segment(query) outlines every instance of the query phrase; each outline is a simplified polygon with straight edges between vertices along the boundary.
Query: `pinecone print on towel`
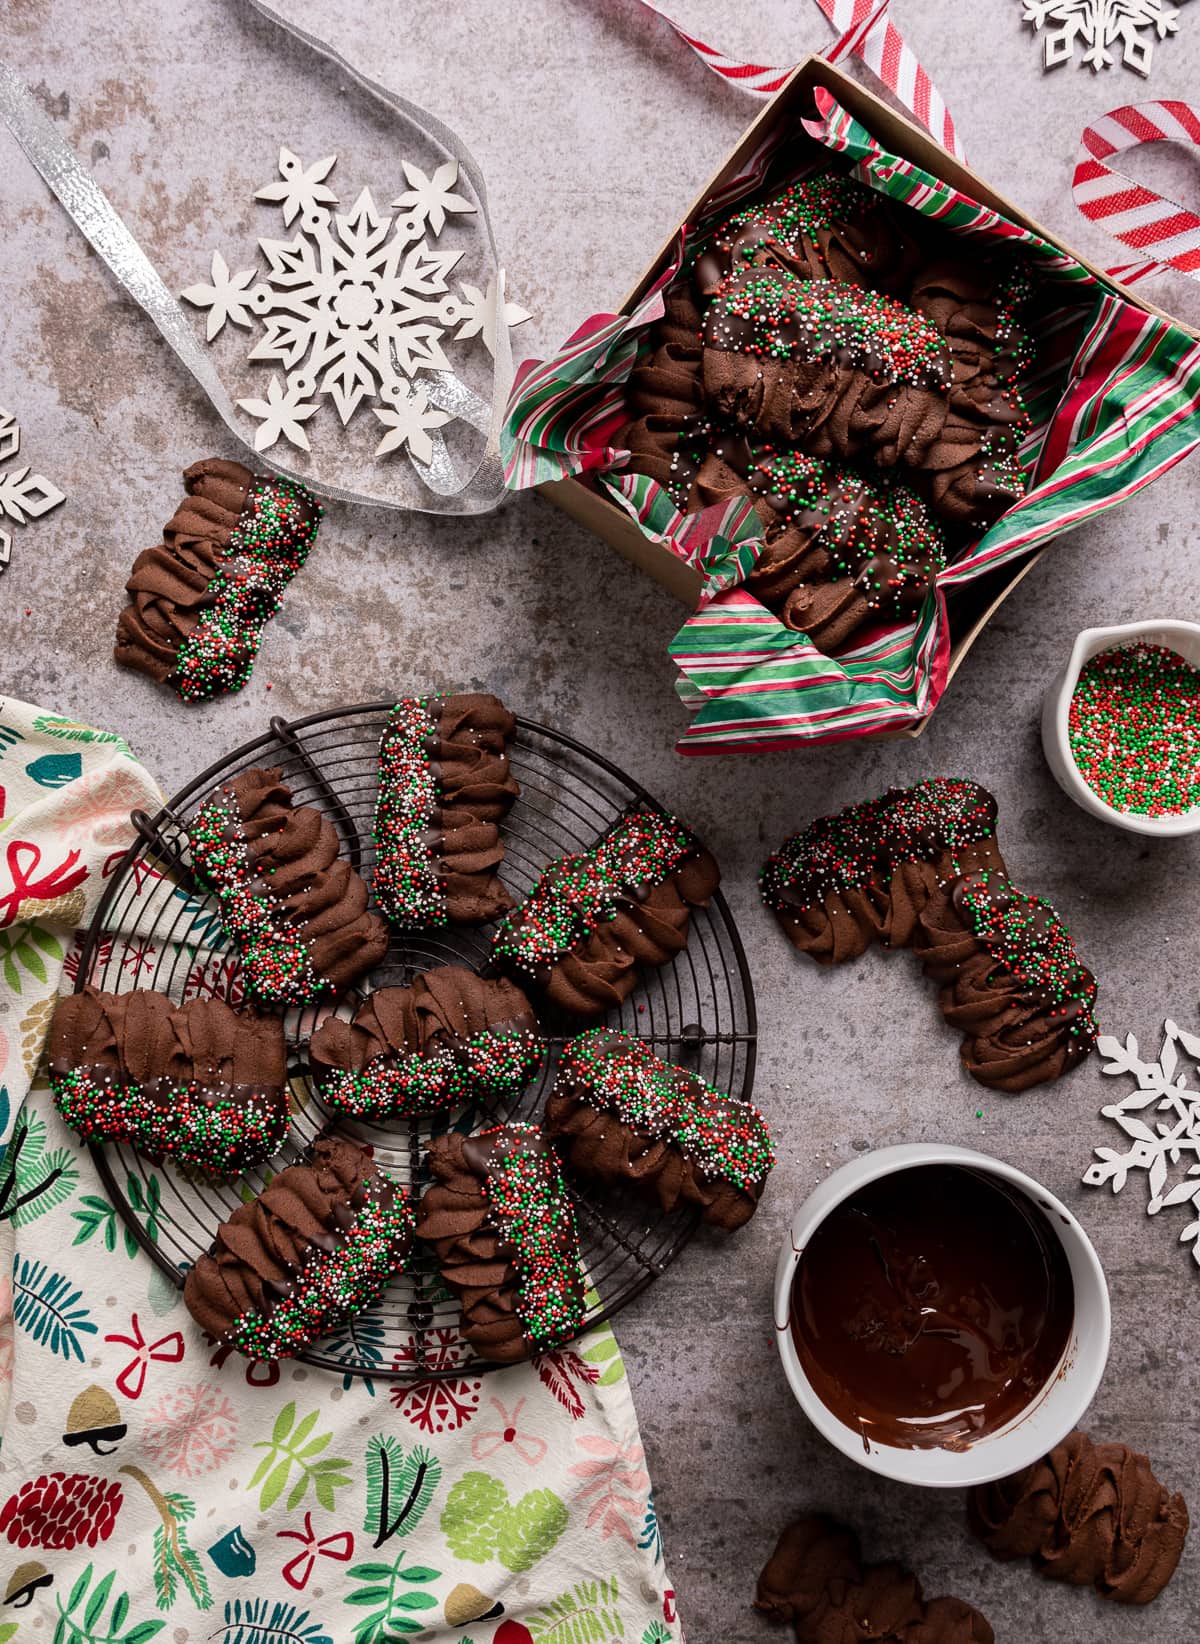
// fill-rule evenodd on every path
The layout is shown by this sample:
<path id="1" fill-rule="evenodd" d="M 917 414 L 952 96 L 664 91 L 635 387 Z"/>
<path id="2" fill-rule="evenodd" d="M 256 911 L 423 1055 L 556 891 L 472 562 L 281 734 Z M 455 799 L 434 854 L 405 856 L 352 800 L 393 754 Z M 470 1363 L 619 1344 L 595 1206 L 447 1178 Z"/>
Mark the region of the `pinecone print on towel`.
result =
<path id="1" fill-rule="evenodd" d="M 17 1548 L 37 1547 L 50 1550 L 70 1550 L 81 1544 L 93 1548 L 110 1537 L 124 1497 L 120 1483 L 87 1475 L 53 1472 L 28 1481 L 0 1507 L 0 1535 Z"/>

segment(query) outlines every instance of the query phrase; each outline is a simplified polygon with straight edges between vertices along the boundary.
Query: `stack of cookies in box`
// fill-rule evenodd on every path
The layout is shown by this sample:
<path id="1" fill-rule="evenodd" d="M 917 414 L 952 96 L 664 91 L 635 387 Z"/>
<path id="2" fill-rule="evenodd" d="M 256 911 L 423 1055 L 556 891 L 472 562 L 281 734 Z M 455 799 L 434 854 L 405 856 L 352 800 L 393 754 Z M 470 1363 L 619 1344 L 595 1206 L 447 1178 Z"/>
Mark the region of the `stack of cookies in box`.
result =
<path id="1" fill-rule="evenodd" d="M 855 646 L 871 626 L 908 620 L 924 606 L 947 562 L 1018 500 L 1025 490 L 1019 450 L 1030 425 L 1019 386 L 1032 354 L 1021 316 L 1032 290 L 1027 268 L 1017 253 L 955 239 L 842 171 L 823 171 L 739 210 L 714 229 L 665 294 L 665 317 L 652 327 L 627 389 L 629 420 L 620 437 L 633 469 L 659 482 L 684 514 L 748 495 L 762 520 L 764 547 L 745 585 L 790 628 L 804 633 L 827 655 Z"/>

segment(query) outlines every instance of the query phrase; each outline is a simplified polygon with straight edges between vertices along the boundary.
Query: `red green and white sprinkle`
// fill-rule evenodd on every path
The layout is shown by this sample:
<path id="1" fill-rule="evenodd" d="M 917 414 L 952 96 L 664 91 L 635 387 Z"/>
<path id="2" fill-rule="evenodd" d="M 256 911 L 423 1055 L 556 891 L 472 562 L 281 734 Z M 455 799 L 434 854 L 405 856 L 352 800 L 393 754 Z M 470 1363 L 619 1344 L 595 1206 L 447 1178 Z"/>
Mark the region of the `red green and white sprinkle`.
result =
<path id="1" fill-rule="evenodd" d="M 234 794 L 220 788 L 205 802 L 188 829 L 193 866 L 199 881 L 215 895 L 220 905 L 222 925 L 241 955 L 245 988 L 254 1001 L 270 1009 L 308 1003 L 332 991 L 332 984 L 316 972 L 302 931 L 290 919 L 266 878 L 251 863 Z"/>
<path id="2" fill-rule="evenodd" d="M 314 1244 L 302 1265 L 295 1272 L 290 1293 L 266 1313 L 247 1312 L 234 1319 L 224 1340 L 251 1359 L 270 1360 L 292 1356 L 312 1340 L 327 1334 L 346 1318 L 359 1313 L 377 1297 L 396 1268 L 413 1232 L 414 1218 L 406 1191 L 381 1174 L 363 1183 L 363 1200 L 351 1224 L 330 1252 Z"/>
<path id="3" fill-rule="evenodd" d="M 803 237 L 814 243 L 819 232 L 836 224 L 863 217 L 878 207 L 881 196 L 843 172 L 827 171 L 792 183 L 768 202 L 750 206 L 734 215 L 716 237 L 715 242 L 721 249 L 732 250 L 742 228 L 760 225 L 769 231 L 769 238 L 785 246 L 796 246 Z M 752 260 L 760 248 L 755 242 L 739 247 L 743 259 Z"/>
<path id="4" fill-rule="evenodd" d="M 995 831 L 995 803 L 985 789 L 966 779 L 930 778 L 907 789 L 893 788 L 873 800 L 848 807 L 834 815 L 820 818 L 788 839 L 766 863 L 760 876 L 763 901 L 774 911 L 821 904 L 827 895 L 862 886 L 877 872 L 888 876 L 896 862 L 930 859 L 944 851 L 959 849 L 991 837 Z"/>
<path id="5" fill-rule="evenodd" d="M 907 305 L 868 289 L 832 281 L 805 281 L 779 270 L 752 270 L 727 280 L 714 299 L 705 326 L 708 346 L 784 360 L 796 354 L 812 359 L 831 356 L 889 382 L 948 389 L 951 378 L 950 360 L 942 337 L 930 323 Z"/>
<path id="6" fill-rule="evenodd" d="M 837 575 L 857 581 L 872 608 L 899 602 L 910 585 L 924 592 L 946 565 L 947 545 L 943 529 L 920 495 L 890 474 L 876 474 L 823 462 L 791 448 L 762 447 L 755 452 L 750 481 L 751 494 L 765 497 L 784 524 L 800 516 L 823 513 L 827 518 L 814 540 L 827 551 Z"/>
<path id="7" fill-rule="evenodd" d="M 564 857 L 549 865 L 524 903 L 498 923 L 493 953 L 529 971 L 553 963 L 601 924 L 615 918 L 620 900 L 639 887 L 660 884 L 699 847 L 692 833 L 674 817 L 650 811 L 637 812 L 623 819 L 590 853 Z"/>
<path id="8" fill-rule="evenodd" d="M 400 699 L 391 710 L 380 743 L 379 789 L 373 830 L 378 852 L 372 887 L 377 902 L 388 919 L 405 928 L 440 926 L 448 921 L 447 902 L 432 844 L 435 814 L 439 804 L 439 787 L 430 764 L 430 746 L 437 741 L 434 709 L 440 697 Z"/>
<path id="9" fill-rule="evenodd" d="M 516 1309 L 525 1335 L 537 1350 L 546 1350 L 577 1334 L 585 1312 L 575 1213 L 557 1157 L 547 1148 L 538 1126 L 512 1124 L 482 1136 L 496 1135 L 483 1186 L 491 1216 L 502 1236 L 510 1262 L 518 1275 Z"/>
<path id="10" fill-rule="evenodd" d="M 1082 778 L 1104 803 L 1116 810 L 1151 817 L 1179 815 L 1200 804 L 1200 673 L 1169 647 L 1141 642 L 1105 651 L 1090 659 L 1081 671 L 1072 696 L 1068 720 L 1069 744 Z"/>
<path id="11" fill-rule="evenodd" d="M 1060 1019 L 1064 1032 L 1089 1044 L 1096 1038 L 1097 1026 L 1092 1011 L 1097 991 L 1095 979 L 1078 957 L 1072 938 L 1050 903 L 1016 889 L 1004 875 L 985 871 L 960 880 L 955 887 L 955 900 L 975 938 L 986 945 L 998 963 L 1047 1009 L 1048 1016 Z"/>
<path id="12" fill-rule="evenodd" d="M 543 1049 L 540 1039 L 530 1032 L 500 1032 L 484 1031 L 454 1045 L 440 1045 L 427 1054 L 408 1053 L 386 1054 L 373 1058 L 361 1072 L 338 1070 L 318 1078 L 321 1094 L 330 1107 L 361 1120 L 383 1121 L 462 1106 L 474 1101 L 507 1099 L 518 1095 L 529 1083 L 540 1065 Z"/>
<path id="13" fill-rule="evenodd" d="M 748 1192 L 764 1181 L 776 1161 L 766 1120 L 757 1108 L 721 1092 L 698 1075 L 663 1061 L 639 1040 L 606 1028 L 596 1028 L 578 1037 L 563 1049 L 558 1073 L 592 1108 L 613 1113 L 622 1123 L 672 1143 L 712 1181 L 725 1180 Z"/>
<path id="14" fill-rule="evenodd" d="M 248 1088 L 207 1086 L 197 1080 L 181 1083 L 160 1079 L 143 1083 L 117 1077 L 104 1069 L 81 1067 L 62 1075 L 51 1074 L 50 1083 L 60 1115 L 86 1142 L 129 1143 L 149 1153 L 166 1157 L 209 1174 L 228 1174 L 242 1171 L 269 1159 L 281 1145 L 289 1127 L 287 1101 L 271 1101 L 265 1093 Z"/>
<path id="15" fill-rule="evenodd" d="M 223 563 L 205 593 L 205 611 L 177 652 L 172 680 L 179 695 L 192 702 L 240 690 L 249 678 L 266 622 L 278 611 L 286 588 L 305 562 L 315 540 L 322 511 L 302 484 L 280 478 L 255 479 L 224 553 Z"/>

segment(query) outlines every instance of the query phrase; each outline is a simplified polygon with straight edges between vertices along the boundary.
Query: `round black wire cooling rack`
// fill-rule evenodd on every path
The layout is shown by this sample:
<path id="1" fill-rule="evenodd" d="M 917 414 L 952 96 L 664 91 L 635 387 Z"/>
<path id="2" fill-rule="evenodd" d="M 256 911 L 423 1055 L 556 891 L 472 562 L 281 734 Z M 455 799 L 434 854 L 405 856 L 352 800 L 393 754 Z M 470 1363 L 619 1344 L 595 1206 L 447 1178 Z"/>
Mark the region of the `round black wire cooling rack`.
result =
<path id="1" fill-rule="evenodd" d="M 379 742 L 391 701 L 340 708 L 290 722 L 273 719 L 267 733 L 232 752 L 186 785 L 153 817 L 134 812 L 138 837 L 116 870 L 90 927 L 76 982 L 115 992 L 135 987 L 156 988 L 177 1002 L 200 994 L 242 1004 L 240 969 L 220 930 L 215 901 L 197 887 L 190 872 L 186 825 L 213 787 L 252 767 L 278 768 L 298 803 L 319 806 L 336 825 L 344 855 L 371 882 Z M 554 1077 L 558 1047 L 586 1025 L 552 1011 L 535 997 L 548 1050 L 539 1075 L 516 1103 L 480 1104 L 451 1118 L 424 1116 L 378 1128 L 328 1114 L 308 1077 L 305 1045 L 326 1008 L 285 1014 L 293 1120 L 287 1143 L 268 1164 L 239 1178 L 210 1179 L 146 1157 L 127 1145 L 91 1148 L 113 1203 L 141 1247 L 177 1287 L 236 1204 L 258 1193 L 274 1173 L 301 1157 L 320 1131 L 331 1125 L 372 1146 L 377 1163 L 418 1194 L 427 1180 L 422 1161 L 428 1140 L 451 1124 L 468 1131 L 506 1118 L 537 1120 Z M 755 1068 L 756 1016 L 745 952 L 726 904 L 718 891 L 708 908 L 693 911 L 687 948 L 661 969 L 643 969 L 631 998 L 607 1016 L 607 1024 L 648 1041 L 658 1055 L 697 1071 L 722 1090 L 749 1100 Z M 523 898 L 550 859 L 591 848 L 625 812 L 659 805 L 617 767 L 559 731 L 520 719 L 509 760 L 522 791 L 501 828 L 506 849 L 501 874 L 514 898 Z M 347 1374 L 411 1381 L 476 1375 L 497 1367 L 476 1357 L 460 1335 L 458 1305 L 441 1284 L 433 1255 L 417 1241 L 407 1272 L 397 1275 L 374 1306 L 299 1357 L 307 1364 Z M 665 1270 L 694 1232 L 699 1214 L 688 1207 L 665 1215 L 636 1193 L 602 1191 L 571 1177 L 588 1285 L 587 1327 L 614 1315 Z M 450 962 L 482 969 L 490 958 L 491 930 L 449 926 L 425 932 L 395 933 L 386 960 L 333 1008 L 349 1016 L 367 988 L 408 983 L 418 972 Z"/>

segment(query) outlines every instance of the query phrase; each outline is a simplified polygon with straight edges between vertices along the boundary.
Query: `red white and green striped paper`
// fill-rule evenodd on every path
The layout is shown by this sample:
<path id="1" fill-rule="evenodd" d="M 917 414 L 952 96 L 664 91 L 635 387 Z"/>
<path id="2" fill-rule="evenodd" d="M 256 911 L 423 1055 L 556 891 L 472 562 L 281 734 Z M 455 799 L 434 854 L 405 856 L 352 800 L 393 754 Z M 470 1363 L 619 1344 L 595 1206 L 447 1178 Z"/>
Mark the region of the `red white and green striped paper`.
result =
<path id="1" fill-rule="evenodd" d="M 662 314 L 661 291 L 676 272 L 697 230 L 684 229 L 671 265 L 631 316 L 594 315 L 550 359 L 523 366 L 510 397 L 503 438 L 507 485 L 518 490 L 575 474 L 632 515 L 646 535 L 700 570 L 705 580 L 700 605 L 669 646 L 681 675 L 676 690 L 695 713 L 678 746 L 683 754 L 754 752 L 910 729 L 936 705 L 946 685 L 950 644 L 945 595 L 1041 547 L 1054 536 L 1123 501 L 1200 444 L 1200 344 L 1172 323 L 1143 312 L 1059 249 L 887 150 L 824 89 L 817 88 L 818 117 L 802 122 L 810 137 L 853 162 L 857 178 L 963 236 L 1020 243 L 1055 299 L 1039 327 L 1039 373 L 1026 392 L 1035 428 L 1021 455 L 1030 480 L 1027 495 L 951 563 L 918 620 L 875 630 L 853 651 L 831 659 L 784 625 L 740 585 L 762 548 L 761 523 L 746 498 L 684 517 L 657 483 L 624 467 L 629 455 L 616 443 L 624 420 L 624 388 L 645 328 Z M 742 175 L 707 206 L 699 231 L 760 184 L 784 137 L 767 140 Z"/>

